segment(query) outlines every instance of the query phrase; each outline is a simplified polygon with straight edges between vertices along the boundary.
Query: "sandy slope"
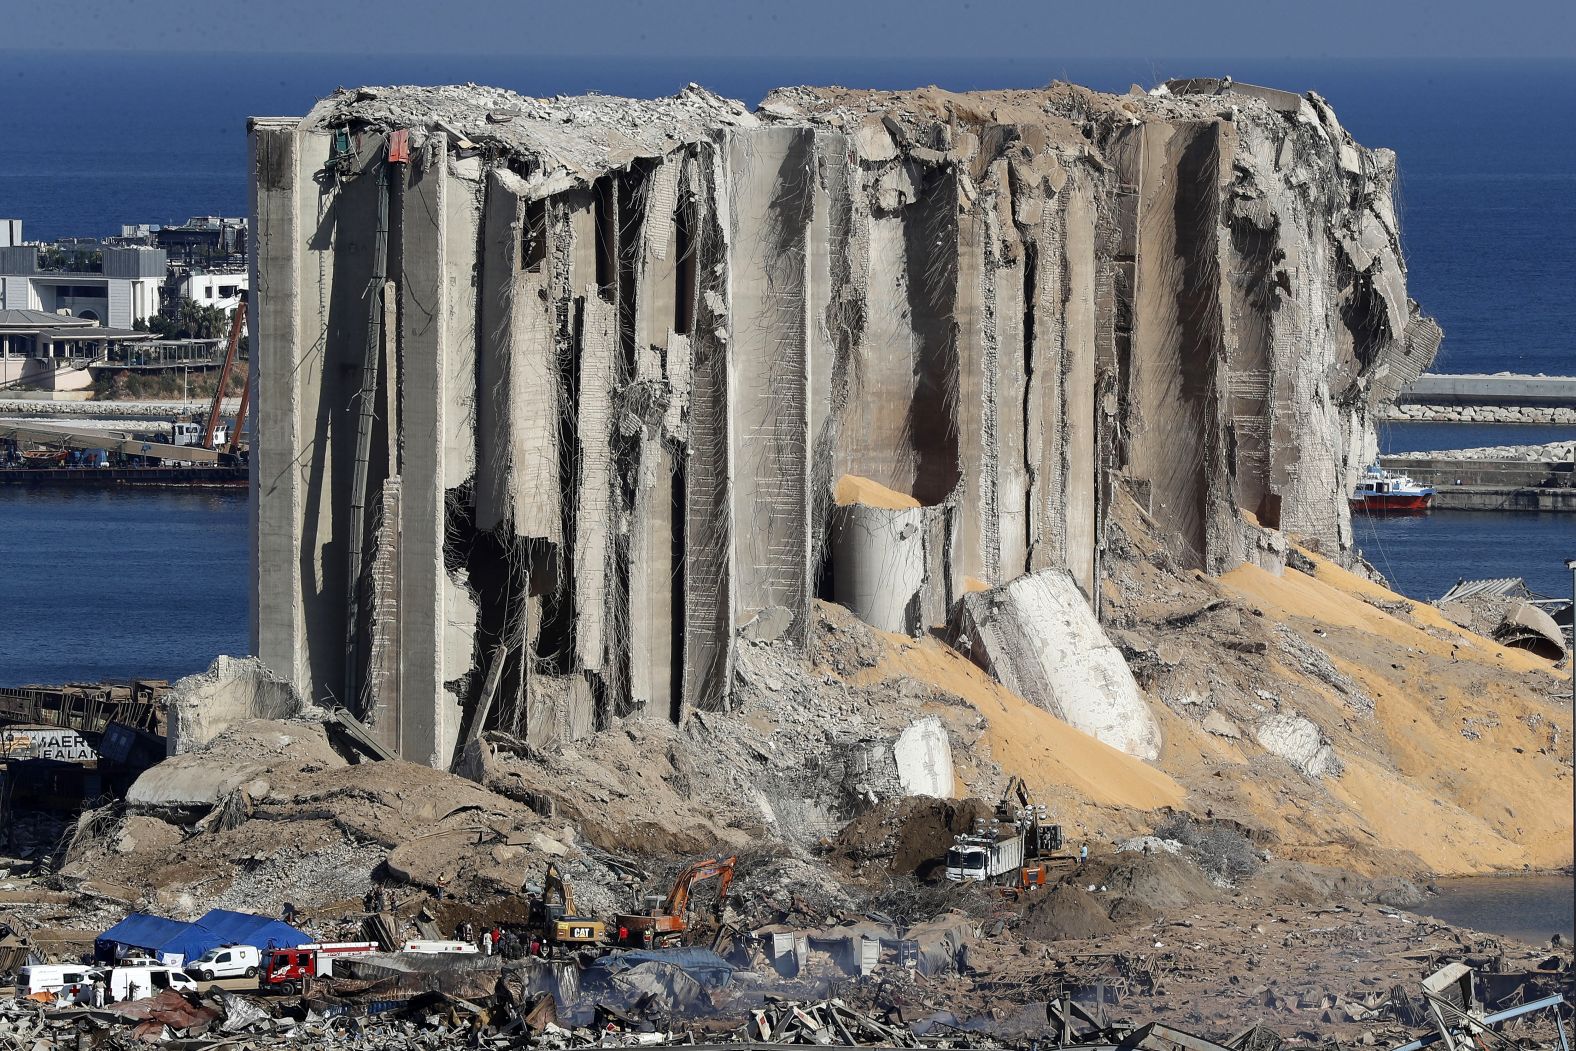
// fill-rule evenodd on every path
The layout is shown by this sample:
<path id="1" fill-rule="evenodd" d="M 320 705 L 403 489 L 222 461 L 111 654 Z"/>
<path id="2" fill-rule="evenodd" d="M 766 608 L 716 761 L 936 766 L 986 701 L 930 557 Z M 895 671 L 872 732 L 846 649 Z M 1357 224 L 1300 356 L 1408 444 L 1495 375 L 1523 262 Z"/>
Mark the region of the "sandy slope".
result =
<path id="1" fill-rule="evenodd" d="M 1339 670 L 1358 683 L 1375 704 L 1371 719 L 1325 727 L 1346 768 L 1326 784 L 1331 799 L 1377 845 L 1411 852 L 1436 872 L 1479 872 L 1491 869 L 1558 866 L 1571 861 L 1570 709 L 1561 683 L 1569 677 L 1528 651 L 1504 647 L 1456 627 L 1430 606 L 1415 603 L 1305 551 L 1315 566 L 1312 576 L 1290 569 L 1278 577 L 1254 566 L 1242 566 L 1221 578 L 1222 588 L 1326 652 Z"/>

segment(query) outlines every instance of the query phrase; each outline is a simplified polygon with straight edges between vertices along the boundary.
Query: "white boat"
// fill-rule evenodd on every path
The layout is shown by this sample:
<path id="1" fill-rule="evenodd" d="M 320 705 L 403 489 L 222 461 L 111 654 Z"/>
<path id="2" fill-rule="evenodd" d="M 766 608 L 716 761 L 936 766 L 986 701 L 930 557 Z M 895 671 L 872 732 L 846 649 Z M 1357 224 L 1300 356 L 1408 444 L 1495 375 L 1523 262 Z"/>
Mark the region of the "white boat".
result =
<path id="1" fill-rule="evenodd" d="M 1372 513 L 1413 513 L 1427 510 L 1435 493 L 1435 488 L 1418 483 L 1406 475 L 1390 472 L 1375 464 L 1366 470 L 1350 499 L 1351 509 Z"/>

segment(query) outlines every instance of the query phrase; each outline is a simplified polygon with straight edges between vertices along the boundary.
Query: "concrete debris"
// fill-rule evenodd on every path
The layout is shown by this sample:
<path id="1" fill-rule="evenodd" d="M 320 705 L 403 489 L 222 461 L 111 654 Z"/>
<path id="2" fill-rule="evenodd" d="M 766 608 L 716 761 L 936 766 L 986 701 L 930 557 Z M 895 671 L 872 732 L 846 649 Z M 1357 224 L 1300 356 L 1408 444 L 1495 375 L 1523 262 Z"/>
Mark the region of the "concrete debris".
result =
<path id="1" fill-rule="evenodd" d="M 1528 649 L 1555 661 L 1563 660 L 1566 652 L 1565 634 L 1549 613 L 1530 602 L 1523 601 L 1511 607 L 1493 633 L 1493 637 L 1507 645 Z"/>
<path id="2" fill-rule="evenodd" d="M 1111 956 L 1076 968 L 1083 973 L 1050 998 L 970 1016 L 920 1007 L 898 969 L 877 984 L 855 986 L 844 997 L 814 1000 L 754 990 L 743 1003 L 728 1001 L 726 986 L 705 986 L 683 969 L 648 960 L 617 969 L 615 991 L 603 982 L 589 983 L 612 1000 L 540 990 L 532 976 L 540 967 L 488 969 L 469 982 L 325 979 L 298 997 L 258 999 L 214 987 L 201 994 L 167 989 L 149 998 L 94 1007 L 65 1002 L 48 993 L 0 1002 L 0 1039 L 15 1048 L 177 1046 L 336 1046 L 430 1048 L 460 1045 L 499 1049 L 782 1044 L 1007 1051 L 1041 1046 L 1152 1049 L 1156 1051 L 1278 1051 L 1284 1039 L 1267 1023 L 1254 1023 L 1227 1042 L 1216 1042 L 1165 1022 L 1109 1021 L 1109 1009 L 1124 1002 L 1124 992 L 1184 982 L 1191 969 L 1186 959 L 1167 953 L 1142 967 L 1109 969 Z M 1305 1013 L 1337 1028 L 1361 1027 L 1361 1044 L 1394 1043 L 1405 1028 L 1432 1027 L 1438 1035 L 1403 1045 L 1408 1051 L 1439 1039 L 1448 1047 L 1471 1047 L 1477 1034 L 1496 1033 L 1503 1047 L 1530 1046 L 1504 1036 L 1506 1023 L 1548 1012 L 1557 1028 L 1566 999 L 1511 975 L 1478 972 L 1455 961 L 1424 979 L 1421 998 L 1396 985 L 1353 997 L 1303 990 L 1258 989 L 1261 1011 Z M 727 1012 L 743 1008 L 744 1024 L 729 1022 Z M 1061 983 L 1069 978 L 1063 963 L 1054 972 Z"/>
<path id="3" fill-rule="evenodd" d="M 1309 778 L 1316 779 L 1329 775 L 1339 774 L 1342 768 L 1341 763 L 1320 729 L 1308 719 L 1295 713 L 1281 712 L 1267 717 L 1254 728 L 1254 735 L 1259 744 L 1270 752 L 1286 760 Z"/>
<path id="4" fill-rule="evenodd" d="M 1017 694 L 1046 709 L 1078 729 L 1130 755 L 1152 760 L 1160 756 L 1161 732 L 1121 654 L 1110 641 L 1069 573 L 1062 570 L 1046 570 L 1019 578 L 1001 588 L 964 596 L 953 632 L 958 647 Z"/>
<path id="5" fill-rule="evenodd" d="M 234 723 L 254 720 L 284 720 L 319 717 L 321 713 L 305 703 L 292 684 L 274 675 L 257 659 L 220 656 L 206 672 L 185 677 L 176 683 L 167 698 L 169 755 L 174 755 L 200 749 Z"/>
<path id="6" fill-rule="evenodd" d="M 751 1013 L 748 1036 L 763 1043 L 854 1046 L 869 1045 L 884 1047 L 920 1047 L 921 1042 L 908 1027 L 886 1025 L 873 1018 L 854 1012 L 841 1000 L 834 999 L 817 1003 L 770 1002 Z"/>

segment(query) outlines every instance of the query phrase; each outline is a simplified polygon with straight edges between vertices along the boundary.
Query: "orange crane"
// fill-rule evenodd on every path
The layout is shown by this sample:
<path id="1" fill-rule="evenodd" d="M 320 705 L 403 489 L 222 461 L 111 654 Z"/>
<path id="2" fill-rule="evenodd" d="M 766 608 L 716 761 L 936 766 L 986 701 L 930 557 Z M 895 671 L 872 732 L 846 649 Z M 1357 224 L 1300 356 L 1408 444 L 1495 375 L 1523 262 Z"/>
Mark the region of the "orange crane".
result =
<path id="1" fill-rule="evenodd" d="M 231 323 L 225 357 L 203 436 L 202 448 L 211 450 L 215 448 L 214 438 L 221 416 L 222 406 L 229 378 L 238 353 L 240 335 L 244 326 L 247 300 L 243 297 L 232 312 Z M 231 434 L 227 452 L 235 453 L 239 450 L 240 437 L 247 411 L 250 380 L 244 387 L 234 429 Z"/>
<path id="2" fill-rule="evenodd" d="M 648 899 L 648 911 L 643 913 L 618 914 L 614 917 L 617 944 L 646 947 L 679 944 L 689 928 L 688 910 L 691 894 L 697 884 L 713 877 L 718 879 L 715 916 L 720 921 L 737 862 L 736 855 L 725 858 L 703 859 L 692 863 L 680 872 L 665 900 Z"/>

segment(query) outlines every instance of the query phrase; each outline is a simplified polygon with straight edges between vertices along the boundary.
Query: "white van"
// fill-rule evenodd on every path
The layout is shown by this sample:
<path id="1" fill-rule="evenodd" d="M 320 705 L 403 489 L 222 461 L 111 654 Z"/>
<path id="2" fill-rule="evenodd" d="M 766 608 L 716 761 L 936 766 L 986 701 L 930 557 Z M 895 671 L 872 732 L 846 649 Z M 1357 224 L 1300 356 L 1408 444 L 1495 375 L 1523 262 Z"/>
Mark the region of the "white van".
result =
<path id="1" fill-rule="evenodd" d="M 106 983 L 109 1002 L 118 1002 L 142 999 L 154 996 L 166 989 L 174 989 L 178 991 L 197 991 L 197 984 L 178 968 L 161 965 L 149 966 L 123 966 L 95 972 L 95 976 L 102 978 Z M 91 1002 L 91 985 L 88 985 L 80 999 L 84 1002 Z"/>
<path id="2" fill-rule="evenodd" d="M 92 970 L 83 964 L 61 965 L 26 965 L 18 970 L 17 992 L 19 996 L 28 996 L 43 992 L 54 993 L 60 1003 L 90 1002 L 91 996 Z"/>
<path id="3" fill-rule="evenodd" d="M 260 966 L 259 949 L 255 946 L 250 945 L 230 944 L 211 949 L 184 968 L 191 977 L 204 981 L 237 977 L 256 978 Z"/>

